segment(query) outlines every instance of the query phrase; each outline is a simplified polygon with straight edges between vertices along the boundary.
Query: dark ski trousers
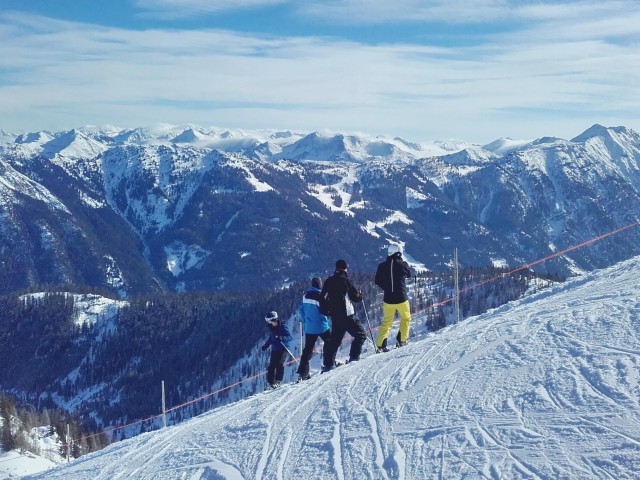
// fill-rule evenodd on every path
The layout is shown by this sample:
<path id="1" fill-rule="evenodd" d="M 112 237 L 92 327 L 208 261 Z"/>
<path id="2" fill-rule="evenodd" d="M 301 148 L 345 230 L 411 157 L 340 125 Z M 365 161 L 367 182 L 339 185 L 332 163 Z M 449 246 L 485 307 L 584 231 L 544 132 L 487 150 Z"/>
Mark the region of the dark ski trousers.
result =
<path id="1" fill-rule="evenodd" d="M 322 339 L 324 343 L 323 348 L 323 355 L 325 359 L 329 348 L 329 343 L 331 335 L 331 330 L 328 330 L 320 334 L 313 334 L 305 333 L 305 343 L 300 360 L 300 364 L 297 373 L 301 376 L 306 376 L 309 372 L 309 362 L 313 354 L 313 350 L 318 338 Z"/>
<path id="2" fill-rule="evenodd" d="M 332 324 L 331 331 L 331 337 L 329 341 L 329 345 L 326 353 L 324 357 L 324 366 L 329 369 L 334 366 L 336 353 L 342 342 L 344 335 L 348 332 L 353 338 L 350 350 L 349 360 L 354 361 L 359 360 L 363 345 L 366 340 L 366 334 L 362 325 L 358 319 L 352 315 L 343 317 L 337 316 L 331 317 Z"/>
<path id="3" fill-rule="evenodd" d="M 267 381 L 270 385 L 282 382 L 284 375 L 284 363 L 287 357 L 288 353 L 285 351 L 271 351 L 270 362 L 267 369 Z"/>

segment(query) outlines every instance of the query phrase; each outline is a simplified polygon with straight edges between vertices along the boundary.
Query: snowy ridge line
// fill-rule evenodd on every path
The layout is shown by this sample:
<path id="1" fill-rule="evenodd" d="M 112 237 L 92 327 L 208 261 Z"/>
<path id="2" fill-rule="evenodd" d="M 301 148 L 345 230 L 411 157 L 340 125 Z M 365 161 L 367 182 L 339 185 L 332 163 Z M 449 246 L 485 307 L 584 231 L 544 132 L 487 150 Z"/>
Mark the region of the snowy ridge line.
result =
<path id="1" fill-rule="evenodd" d="M 460 292 L 472 290 L 481 286 L 498 280 L 530 267 L 541 263 L 564 254 L 571 251 L 579 249 L 636 226 L 640 226 L 640 220 L 627 225 L 597 236 L 583 242 L 529 263 L 523 265 L 503 274 L 494 277 L 471 285 L 460 290 Z M 262 372 L 223 387 L 219 389 L 170 408 L 159 414 L 118 426 L 105 429 L 94 434 L 82 437 L 78 440 L 88 439 L 104 433 L 112 433 L 130 426 L 136 425 L 160 418 L 169 413 L 193 404 L 212 396 L 267 374 L 266 370 Z M 412 315 L 420 315 L 438 306 L 444 305 L 449 303 L 455 299 L 455 294 L 422 310 L 415 311 Z M 297 363 L 299 359 L 294 356 L 292 360 L 284 363 L 288 366 L 295 362 Z M 343 339 L 342 344 L 346 343 L 352 340 L 350 337 Z M 369 329 L 370 332 L 379 329 L 379 326 Z M 392 324 L 398 324 L 397 320 Z M 315 353 L 319 349 L 314 349 Z"/>

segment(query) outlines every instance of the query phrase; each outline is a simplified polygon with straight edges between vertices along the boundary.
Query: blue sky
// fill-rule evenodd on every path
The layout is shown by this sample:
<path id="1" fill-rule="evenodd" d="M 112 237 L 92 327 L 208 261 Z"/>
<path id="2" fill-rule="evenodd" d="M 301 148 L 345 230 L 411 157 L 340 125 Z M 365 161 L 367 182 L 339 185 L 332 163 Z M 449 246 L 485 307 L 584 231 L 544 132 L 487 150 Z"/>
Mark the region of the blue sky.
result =
<path id="1" fill-rule="evenodd" d="M 146 126 L 162 123 L 254 129 L 324 130 L 400 137 L 413 141 L 456 139 L 485 144 L 499 137 L 530 139 L 548 135 L 571 138 L 595 123 L 640 129 L 640 3 L 636 0 L 566 0 L 562 1 L 490 0 L 457 1 L 383 0 L 233 0 L 117 0 L 103 1 L 39 0 L 0 0 L 0 128 L 9 131 L 63 130 L 85 125 Z"/>

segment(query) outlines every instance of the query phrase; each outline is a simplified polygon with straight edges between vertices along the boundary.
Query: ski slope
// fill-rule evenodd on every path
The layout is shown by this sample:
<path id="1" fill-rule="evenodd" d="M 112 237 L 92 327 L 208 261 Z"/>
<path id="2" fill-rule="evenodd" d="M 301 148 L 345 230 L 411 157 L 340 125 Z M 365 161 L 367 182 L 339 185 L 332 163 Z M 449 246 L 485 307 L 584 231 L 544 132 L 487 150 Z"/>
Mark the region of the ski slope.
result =
<path id="1" fill-rule="evenodd" d="M 592 273 L 430 335 L 415 339 L 406 347 L 383 354 L 371 355 L 300 384 L 291 384 L 212 411 L 177 426 L 129 439 L 60 467 L 29 478 L 92 480 L 121 479 L 401 479 L 454 478 L 638 479 L 640 472 L 640 256 L 606 270 Z"/>

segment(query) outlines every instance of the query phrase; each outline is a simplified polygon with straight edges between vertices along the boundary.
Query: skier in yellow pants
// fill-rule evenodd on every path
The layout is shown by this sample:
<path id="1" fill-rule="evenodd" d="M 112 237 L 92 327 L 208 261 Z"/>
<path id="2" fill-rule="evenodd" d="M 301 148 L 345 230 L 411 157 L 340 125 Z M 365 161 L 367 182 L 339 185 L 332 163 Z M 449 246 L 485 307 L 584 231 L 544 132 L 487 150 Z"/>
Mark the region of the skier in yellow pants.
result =
<path id="1" fill-rule="evenodd" d="M 387 351 L 387 338 L 392 327 L 396 312 L 400 314 L 400 325 L 399 332 L 396 338 L 397 339 L 396 346 L 402 346 L 406 345 L 409 334 L 410 324 L 411 319 L 410 306 L 408 300 L 398 304 L 393 304 L 383 303 L 383 320 L 380 326 L 376 343 L 379 350 L 383 351 Z"/>
<path id="2" fill-rule="evenodd" d="M 384 291 L 383 306 L 383 320 L 380 326 L 376 343 L 377 352 L 388 352 L 387 338 L 391 329 L 396 312 L 400 313 L 400 327 L 397 337 L 396 347 L 406 346 L 408 340 L 411 317 L 406 285 L 406 279 L 412 277 L 408 263 L 402 259 L 402 250 L 398 245 L 392 244 L 388 248 L 388 256 L 386 260 L 379 264 L 376 272 L 375 283 Z"/>

